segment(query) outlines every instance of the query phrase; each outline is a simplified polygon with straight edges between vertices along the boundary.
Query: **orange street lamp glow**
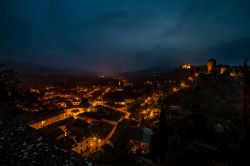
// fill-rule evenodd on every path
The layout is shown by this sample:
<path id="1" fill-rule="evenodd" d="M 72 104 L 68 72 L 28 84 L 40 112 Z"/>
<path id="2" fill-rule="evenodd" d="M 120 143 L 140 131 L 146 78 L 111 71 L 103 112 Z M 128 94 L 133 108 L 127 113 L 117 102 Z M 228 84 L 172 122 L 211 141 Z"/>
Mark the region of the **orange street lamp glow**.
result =
<path id="1" fill-rule="evenodd" d="M 185 87 L 185 83 L 183 82 L 181 82 L 181 87 Z"/>
<path id="2" fill-rule="evenodd" d="M 173 89 L 173 92 L 177 92 L 178 90 L 175 86 Z"/>
<path id="3" fill-rule="evenodd" d="M 194 81 L 193 77 L 191 75 L 190 77 L 189 75 L 188 80 L 193 81 Z"/>

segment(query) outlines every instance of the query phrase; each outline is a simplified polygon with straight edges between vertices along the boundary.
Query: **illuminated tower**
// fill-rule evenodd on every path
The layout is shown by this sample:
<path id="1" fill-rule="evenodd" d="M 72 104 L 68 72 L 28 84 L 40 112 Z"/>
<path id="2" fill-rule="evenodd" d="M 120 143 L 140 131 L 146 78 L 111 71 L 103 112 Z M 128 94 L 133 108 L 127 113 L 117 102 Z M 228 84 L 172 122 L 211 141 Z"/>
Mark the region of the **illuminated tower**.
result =
<path id="1" fill-rule="evenodd" d="M 210 74 L 214 72 L 216 64 L 216 60 L 214 59 L 209 59 L 207 65 L 207 73 Z"/>
<path id="2" fill-rule="evenodd" d="M 220 74 L 225 74 L 225 72 L 227 72 L 229 67 L 225 65 L 224 65 L 220 67 Z"/>

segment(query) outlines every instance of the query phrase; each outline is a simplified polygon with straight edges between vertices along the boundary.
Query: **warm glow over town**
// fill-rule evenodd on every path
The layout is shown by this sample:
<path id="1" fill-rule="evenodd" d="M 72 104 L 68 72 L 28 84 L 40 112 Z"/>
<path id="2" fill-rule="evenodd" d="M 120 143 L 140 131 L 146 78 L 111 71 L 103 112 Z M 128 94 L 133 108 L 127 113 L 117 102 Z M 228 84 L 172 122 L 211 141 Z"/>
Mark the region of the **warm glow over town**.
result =
<path id="1" fill-rule="evenodd" d="M 250 36 L 250 0 L 173 0 L 80 0 L 76 1 L 52 0 L 7 0 L 1 2 L 0 83 L 0 166 L 250 166 Z"/>
<path id="2" fill-rule="evenodd" d="M 145 87 L 140 88 L 146 88 L 150 86 L 154 88 L 153 93 L 146 96 L 141 96 L 136 99 L 131 96 L 126 97 L 122 95 L 131 89 L 135 93 L 138 89 L 134 88 L 132 83 L 130 86 L 128 79 L 122 81 L 111 78 L 107 79 L 111 80 L 105 85 L 100 86 L 100 83 L 106 78 L 98 76 L 100 82 L 95 84 L 82 87 L 78 86 L 75 90 L 74 88 L 67 91 L 62 90 L 58 87 L 53 86 L 36 89 L 31 87 L 30 92 L 32 94 L 40 94 L 39 102 L 46 104 L 52 104 L 62 111 L 28 122 L 29 125 L 35 129 L 44 131 L 51 130 L 48 135 L 52 135 L 54 130 L 58 127 L 64 134 L 60 136 L 55 137 L 55 140 L 67 139 L 68 140 L 72 139 L 74 143 L 72 145 L 72 150 L 86 157 L 90 157 L 94 153 L 101 150 L 104 145 L 109 146 L 113 136 L 117 132 L 117 126 L 122 124 L 125 120 L 127 124 L 130 121 L 136 124 L 135 127 L 139 125 L 138 130 L 150 129 L 146 127 L 147 122 L 158 119 L 159 118 L 161 109 L 159 103 L 160 96 L 169 95 L 179 93 L 184 89 L 195 86 L 195 80 L 199 80 L 199 76 L 206 75 L 207 73 L 205 69 L 196 67 L 196 73 L 184 77 L 176 78 L 176 80 L 164 81 L 162 82 L 169 82 L 169 84 L 163 84 L 148 80 L 143 83 Z M 90 131 L 91 135 L 88 135 L 88 132 L 83 132 L 77 133 L 78 127 L 74 125 L 75 121 L 80 124 L 86 125 L 86 130 Z M 19 102 L 18 107 L 32 113 L 35 110 L 39 110 L 42 105 L 36 109 L 27 107 Z M 209 61 L 207 66 L 207 70 L 210 70 L 209 74 L 212 74 L 212 70 L 216 73 L 215 65 L 211 66 L 211 62 Z M 192 66 L 189 64 L 185 64 L 179 70 L 183 70 L 184 74 L 186 69 L 192 70 Z M 220 74 L 225 74 L 225 69 L 218 68 Z M 97 126 L 102 124 L 103 129 L 96 131 Z M 148 147 L 150 142 L 140 141 Z M 229 75 L 234 79 L 236 74 L 232 74 L 233 70 Z M 94 134 L 103 136 L 100 138 L 91 136 Z M 119 98 L 115 97 L 119 93 Z M 65 140 L 64 143 L 68 144 Z M 229 67 L 227 70 L 231 70 Z M 186 82 L 187 79 L 190 82 Z M 51 128 L 55 128 L 52 131 Z M 81 130 L 85 130 L 83 127 Z M 132 149 L 135 147 L 129 147 Z"/>
<path id="3" fill-rule="evenodd" d="M 207 66 L 193 66 L 186 64 L 168 73 L 163 77 L 159 77 L 157 74 L 151 75 L 138 81 L 126 79 L 119 80 L 115 77 L 97 77 L 90 81 L 85 82 L 85 84 L 78 83 L 73 86 L 66 82 L 64 86 L 54 83 L 27 86 L 22 98 L 15 101 L 15 108 L 21 111 L 20 117 L 25 120 L 28 125 L 45 137 L 68 150 L 76 153 L 88 160 L 95 162 L 100 160 L 105 161 L 104 156 L 109 155 L 118 149 L 123 151 L 124 155 L 128 154 L 132 155 L 141 156 L 150 155 L 152 146 L 156 146 L 152 142 L 155 138 L 158 131 L 158 127 L 162 122 L 163 115 L 168 123 L 173 123 L 177 125 L 175 121 L 189 115 L 197 106 L 186 107 L 194 100 L 188 95 L 196 95 L 207 88 L 196 90 L 205 85 L 210 81 L 215 81 L 220 83 L 226 80 L 233 83 L 242 80 L 244 72 L 241 68 L 217 65 L 214 59 L 208 61 Z M 218 124 L 218 131 L 221 131 L 221 124 Z M 214 87 L 217 83 L 212 83 Z M 127 145 L 120 147 L 123 144 Z M 201 98 L 206 96 L 200 96 Z"/>

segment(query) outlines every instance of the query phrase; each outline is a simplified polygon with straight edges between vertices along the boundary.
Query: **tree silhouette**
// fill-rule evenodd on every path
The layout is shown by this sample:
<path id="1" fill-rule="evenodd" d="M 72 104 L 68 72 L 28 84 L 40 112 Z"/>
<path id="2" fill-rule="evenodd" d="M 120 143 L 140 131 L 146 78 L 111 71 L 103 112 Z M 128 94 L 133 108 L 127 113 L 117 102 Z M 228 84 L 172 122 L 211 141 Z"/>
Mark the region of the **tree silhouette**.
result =
<path id="1" fill-rule="evenodd" d="M 18 87 L 19 81 L 16 77 L 16 73 L 11 69 L 3 69 L 4 64 L 0 65 L 0 98 L 1 103 L 2 102 L 5 102 L 13 99 L 17 97 L 18 91 Z"/>

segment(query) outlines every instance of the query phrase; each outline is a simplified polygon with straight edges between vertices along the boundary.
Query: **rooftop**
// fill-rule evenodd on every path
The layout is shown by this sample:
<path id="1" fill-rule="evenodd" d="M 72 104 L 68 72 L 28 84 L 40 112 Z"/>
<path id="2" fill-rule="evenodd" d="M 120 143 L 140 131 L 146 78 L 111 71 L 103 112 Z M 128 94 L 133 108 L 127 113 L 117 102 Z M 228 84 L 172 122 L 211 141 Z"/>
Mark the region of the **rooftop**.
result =
<path id="1" fill-rule="evenodd" d="M 86 162 L 84 158 L 72 151 L 67 150 L 59 145 L 52 142 L 40 135 L 39 132 L 33 129 L 21 121 L 2 111 L 0 111 L 0 131 L 1 135 L 0 140 L 0 152 L 2 155 L 0 161 L 1 165 L 85 165 Z"/>
<path id="2" fill-rule="evenodd" d="M 88 117 L 93 118 L 99 120 L 104 119 L 114 121 L 120 120 L 119 119 L 125 114 L 114 109 L 106 107 L 98 106 L 97 109 L 97 111 L 93 112 L 87 112 L 77 115 L 83 117 Z"/>

